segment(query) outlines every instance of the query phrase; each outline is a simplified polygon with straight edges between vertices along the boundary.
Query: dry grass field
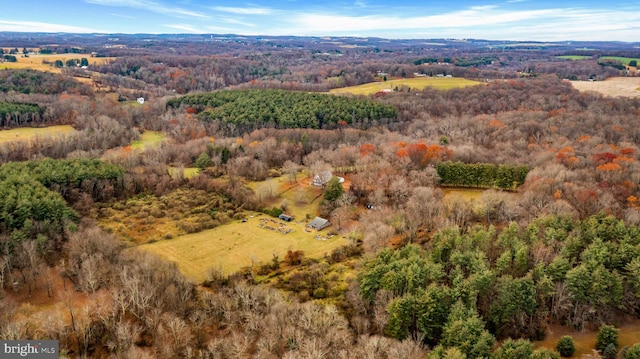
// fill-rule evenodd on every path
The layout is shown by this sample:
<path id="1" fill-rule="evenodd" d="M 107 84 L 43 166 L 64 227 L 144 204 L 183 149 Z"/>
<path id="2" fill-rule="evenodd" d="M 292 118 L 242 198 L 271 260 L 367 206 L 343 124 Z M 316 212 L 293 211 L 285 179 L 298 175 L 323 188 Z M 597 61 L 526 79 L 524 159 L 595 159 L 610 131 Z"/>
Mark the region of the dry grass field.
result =
<path id="1" fill-rule="evenodd" d="M 130 147 L 133 149 L 143 149 L 152 147 L 158 145 L 166 140 L 166 134 L 162 132 L 158 131 L 145 131 L 140 135 L 140 139 L 132 142 Z"/>
<path id="2" fill-rule="evenodd" d="M 482 84 L 482 82 L 474 81 L 461 78 L 433 77 L 414 77 L 416 78 L 396 79 L 390 80 L 383 82 L 375 82 L 356 86 L 334 89 L 328 91 L 333 94 L 371 95 L 383 90 L 388 89 L 392 90 L 397 87 L 406 86 L 412 89 L 421 90 L 427 87 L 432 87 L 438 89 L 445 90 L 462 87 L 472 86 Z"/>
<path id="3" fill-rule="evenodd" d="M 19 141 L 26 141 L 34 139 L 38 137 L 50 137 L 67 135 L 77 131 L 74 128 L 68 125 L 62 125 L 58 126 L 54 126 L 37 128 L 19 128 L 7 130 L 0 130 L 0 143 Z"/>
<path id="4" fill-rule="evenodd" d="M 55 73 L 61 73 L 61 69 L 51 65 L 57 60 L 61 60 L 64 62 L 71 59 L 76 59 L 87 58 L 89 65 L 108 63 L 115 58 L 103 57 L 92 58 L 89 54 L 79 54 L 71 53 L 69 54 L 50 54 L 40 55 L 42 54 L 30 55 L 29 57 L 25 57 L 21 54 L 15 54 L 17 62 L 4 62 L 0 63 L 0 69 L 30 69 Z M 52 64 L 43 63 L 45 62 L 48 62 Z"/>
<path id="5" fill-rule="evenodd" d="M 618 97 L 618 96 L 625 97 L 640 97 L 640 77 L 616 77 L 614 78 L 610 78 L 603 81 L 573 81 L 571 82 L 574 87 L 580 91 L 592 91 L 600 93 L 607 96 Z"/>
<path id="6" fill-rule="evenodd" d="M 210 268 L 221 269 L 225 274 L 229 274 L 248 266 L 268 263 L 274 254 L 283 260 L 288 250 L 303 250 L 306 257 L 321 257 L 330 253 L 335 248 L 348 244 L 348 240 L 340 236 L 335 236 L 328 238 L 326 229 L 320 232 L 306 231 L 306 221 L 285 222 L 267 215 L 258 213 L 254 213 L 245 223 L 239 220 L 216 228 L 140 246 L 138 248 L 154 253 L 170 261 L 175 262 L 182 273 L 189 278 L 196 282 L 204 281 Z M 278 228 L 287 228 L 294 231 L 285 234 Z"/>

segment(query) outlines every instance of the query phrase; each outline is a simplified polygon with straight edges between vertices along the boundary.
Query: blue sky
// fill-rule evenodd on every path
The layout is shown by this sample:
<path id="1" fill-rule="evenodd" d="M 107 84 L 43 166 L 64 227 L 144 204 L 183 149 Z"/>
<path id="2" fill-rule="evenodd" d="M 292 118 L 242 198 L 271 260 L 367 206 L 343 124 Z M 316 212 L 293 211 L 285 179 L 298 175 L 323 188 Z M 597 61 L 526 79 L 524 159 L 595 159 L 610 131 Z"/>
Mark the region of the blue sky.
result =
<path id="1" fill-rule="evenodd" d="M 640 1 L 546 1 L 520 0 L 486 1 L 463 0 L 419 1 L 397 0 L 336 0 L 318 1 L 296 0 L 252 0 L 248 1 L 222 0 L 61 0 L 17 0 L 5 5 L 0 13 L 0 31 L 108 33 L 190 33 L 260 35 L 335 36 L 374 36 L 386 38 L 468 38 L 502 40 L 529 40 L 546 41 L 585 40 L 640 41 Z"/>

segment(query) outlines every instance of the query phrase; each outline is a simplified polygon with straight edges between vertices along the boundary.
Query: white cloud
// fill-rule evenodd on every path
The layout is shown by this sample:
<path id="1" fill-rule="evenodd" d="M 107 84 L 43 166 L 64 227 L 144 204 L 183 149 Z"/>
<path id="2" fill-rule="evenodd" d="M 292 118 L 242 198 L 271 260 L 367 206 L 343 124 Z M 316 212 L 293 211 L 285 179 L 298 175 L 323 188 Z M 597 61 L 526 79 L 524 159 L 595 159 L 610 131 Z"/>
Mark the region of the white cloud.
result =
<path id="1" fill-rule="evenodd" d="M 508 10 L 493 6 L 477 6 L 442 14 L 415 14 L 411 16 L 400 14 L 367 14 L 355 16 L 327 13 L 291 13 L 281 19 L 284 27 L 277 30 L 278 34 L 319 35 L 352 35 L 356 34 L 396 38 L 431 38 L 438 37 L 531 40 L 604 40 L 637 41 L 638 25 L 640 21 L 640 11 L 612 11 L 597 9 L 563 8 L 551 8 L 532 10 Z M 632 28 L 636 31 L 635 39 L 632 34 Z"/>
<path id="2" fill-rule="evenodd" d="M 256 25 L 255 24 L 246 22 L 239 19 L 233 18 L 228 18 L 224 17 L 219 20 L 221 21 L 229 24 L 238 25 L 239 25 L 247 27 L 256 27 Z"/>
<path id="3" fill-rule="evenodd" d="M 61 24 L 50 23 L 30 21 L 20 21 L 0 20 L 0 31 L 19 32 L 58 32 L 81 33 L 105 33 L 108 31 L 83 27 Z"/>
<path id="4" fill-rule="evenodd" d="M 197 12 L 184 9 L 177 7 L 166 6 L 158 2 L 146 0 L 83 0 L 87 3 L 96 5 L 109 6 L 125 7 L 149 11 L 171 16 L 176 17 L 210 18 L 207 15 Z"/>
<path id="5" fill-rule="evenodd" d="M 204 31 L 203 31 L 190 25 L 182 24 L 165 24 L 164 27 L 180 30 L 181 32 L 185 32 L 197 34 L 202 34 L 206 32 Z"/>
<path id="6" fill-rule="evenodd" d="M 215 7 L 210 8 L 215 11 L 226 12 L 235 14 L 248 15 L 267 15 L 272 14 L 273 10 L 269 8 L 259 7 L 249 7 L 245 8 L 239 7 L 226 7 L 219 6 Z"/>

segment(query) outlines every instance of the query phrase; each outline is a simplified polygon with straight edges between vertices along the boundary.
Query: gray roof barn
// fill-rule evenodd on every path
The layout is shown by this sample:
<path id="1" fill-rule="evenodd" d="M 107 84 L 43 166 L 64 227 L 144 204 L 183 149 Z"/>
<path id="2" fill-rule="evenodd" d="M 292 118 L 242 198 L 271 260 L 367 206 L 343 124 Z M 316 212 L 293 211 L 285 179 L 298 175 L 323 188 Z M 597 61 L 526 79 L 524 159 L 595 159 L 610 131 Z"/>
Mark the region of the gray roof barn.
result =
<path id="1" fill-rule="evenodd" d="M 331 225 L 330 221 L 326 219 L 319 217 L 315 217 L 307 226 L 317 230 L 321 230 Z"/>

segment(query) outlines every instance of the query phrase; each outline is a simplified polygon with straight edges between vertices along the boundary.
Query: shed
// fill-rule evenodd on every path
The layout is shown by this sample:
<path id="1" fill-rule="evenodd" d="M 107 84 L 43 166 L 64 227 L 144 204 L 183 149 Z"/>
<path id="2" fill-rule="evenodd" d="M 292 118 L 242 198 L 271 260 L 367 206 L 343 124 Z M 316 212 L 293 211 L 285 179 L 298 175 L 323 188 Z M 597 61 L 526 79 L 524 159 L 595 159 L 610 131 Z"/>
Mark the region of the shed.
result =
<path id="1" fill-rule="evenodd" d="M 315 217 L 307 226 L 317 230 L 321 230 L 331 225 L 330 221 L 326 219 L 319 217 Z"/>
<path id="2" fill-rule="evenodd" d="M 294 220 L 294 217 L 291 216 L 286 214 L 280 214 L 279 217 L 279 219 L 284 220 L 282 221 L 290 222 Z"/>
<path id="3" fill-rule="evenodd" d="M 333 176 L 331 172 L 331 171 L 326 170 L 328 171 L 322 171 L 316 174 L 313 179 L 312 184 L 312 185 L 317 186 L 324 186 Z"/>

